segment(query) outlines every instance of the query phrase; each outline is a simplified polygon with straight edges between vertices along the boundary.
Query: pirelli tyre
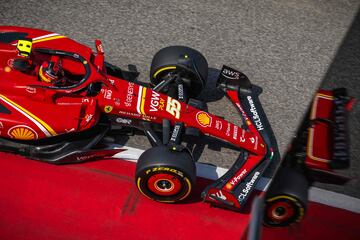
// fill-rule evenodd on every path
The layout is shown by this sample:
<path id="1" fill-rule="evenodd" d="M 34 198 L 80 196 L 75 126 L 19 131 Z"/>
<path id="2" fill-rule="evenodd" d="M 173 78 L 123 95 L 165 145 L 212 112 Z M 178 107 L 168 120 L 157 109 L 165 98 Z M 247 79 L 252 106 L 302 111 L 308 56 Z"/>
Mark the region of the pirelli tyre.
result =
<path id="1" fill-rule="evenodd" d="M 158 51 L 154 56 L 151 64 L 150 73 L 150 81 L 154 86 L 161 82 L 168 73 L 172 72 L 181 74 L 181 78 L 183 82 L 187 92 L 190 98 L 196 98 L 200 93 L 205 86 L 207 81 L 208 73 L 208 64 L 206 59 L 201 53 L 194 49 L 184 46 L 169 46 Z M 164 92 L 169 95 L 174 95 L 174 87 L 176 89 L 176 84 L 173 84 L 166 88 Z"/>
<path id="2" fill-rule="evenodd" d="M 305 176 L 300 172 L 291 168 L 286 167 L 280 169 L 273 182 L 266 196 L 265 210 L 264 215 L 264 224 L 271 227 L 281 227 L 288 226 L 301 221 L 305 214 L 308 201 L 308 192 L 309 184 Z"/>
<path id="3" fill-rule="evenodd" d="M 160 202 L 172 203 L 182 201 L 189 197 L 196 181 L 196 170 L 195 163 L 190 153 L 186 150 L 179 152 L 170 150 L 167 146 L 157 146 L 147 150 L 142 154 L 138 160 L 136 168 L 136 183 L 137 187 L 142 194 L 151 199 Z"/>

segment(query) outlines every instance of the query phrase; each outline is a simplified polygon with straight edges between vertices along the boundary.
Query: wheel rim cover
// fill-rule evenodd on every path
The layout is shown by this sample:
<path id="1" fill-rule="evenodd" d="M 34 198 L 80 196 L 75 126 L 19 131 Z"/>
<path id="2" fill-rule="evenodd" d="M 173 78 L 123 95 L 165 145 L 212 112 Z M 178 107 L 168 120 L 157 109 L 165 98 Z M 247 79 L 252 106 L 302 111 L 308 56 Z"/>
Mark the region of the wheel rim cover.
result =
<path id="1" fill-rule="evenodd" d="M 174 195 L 180 192 L 182 185 L 181 181 L 175 176 L 171 174 L 161 173 L 154 175 L 150 177 L 147 184 L 150 191 L 158 195 L 163 196 L 169 196 Z"/>

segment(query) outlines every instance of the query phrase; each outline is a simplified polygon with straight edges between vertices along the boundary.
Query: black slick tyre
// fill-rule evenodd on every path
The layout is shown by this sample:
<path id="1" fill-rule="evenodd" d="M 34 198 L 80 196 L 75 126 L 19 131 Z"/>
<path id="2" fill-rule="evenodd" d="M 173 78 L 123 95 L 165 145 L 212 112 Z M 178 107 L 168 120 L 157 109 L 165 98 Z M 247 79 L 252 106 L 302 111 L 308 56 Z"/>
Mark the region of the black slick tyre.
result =
<path id="1" fill-rule="evenodd" d="M 194 187 L 196 179 L 196 171 L 195 164 L 191 155 L 188 151 L 185 150 L 180 152 L 174 151 L 165 146 L 157 146 L 147 150 L 142 154 L 138 160 L 136 168 L 136 174 L 135 178 L 137 187 L 142 194 L 151 199 L 156 201 L 169 203 L 182 201 L 186 199 L 190 196 L 191 192 Z"/>
<path id="2" fill-rule="evenodd" d="M 189 97 L 194 98 L 199 95 L 203 88 L 205 87 L 208 75 L 208 64 L 206 59 L 201 53 L 194 49 L 184 46 L 169 46 L 158 51 L 154 56 L 151 64 L 150 73 L 150 81 L 154 86 L 161 82 L 166 75 L 171 72 L 176 73 L 181 73 L 181 77 L 184 84 L 186 88 L 189 93 Z M 164 93 L 171 92 L 172 88 L 177 87 L 173 85 L 168 88 Z"/>
<path id="3" fill-rule="evenodd" d="M 266 202 L 264 216 L 264 224 L 271 227 L 285 227 L 300 222 L 303 218 L 305 214 L 308 201 L 308 192 L 309 184 L 305 176 L 300 172 L 288 167 L 285 167 L 280 169 L 273 182 L 266 196 Z"/>

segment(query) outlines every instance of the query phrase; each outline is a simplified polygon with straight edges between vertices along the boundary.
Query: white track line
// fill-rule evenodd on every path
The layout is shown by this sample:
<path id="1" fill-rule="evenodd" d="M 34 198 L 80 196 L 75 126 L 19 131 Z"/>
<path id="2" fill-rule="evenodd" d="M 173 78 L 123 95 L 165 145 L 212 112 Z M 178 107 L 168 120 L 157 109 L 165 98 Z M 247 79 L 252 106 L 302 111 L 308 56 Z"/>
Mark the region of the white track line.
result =
<path id="1" fill-rule="evenodd" d="M 332 207 L 344 209 L 352 212 L 359 213 L 360 213 L 360 199 L 349 196 L 342 194 L 326 190 L 314 187 L 311 187 L 309 193 L 309 197 L 310 201 L 321 203 Z"/>

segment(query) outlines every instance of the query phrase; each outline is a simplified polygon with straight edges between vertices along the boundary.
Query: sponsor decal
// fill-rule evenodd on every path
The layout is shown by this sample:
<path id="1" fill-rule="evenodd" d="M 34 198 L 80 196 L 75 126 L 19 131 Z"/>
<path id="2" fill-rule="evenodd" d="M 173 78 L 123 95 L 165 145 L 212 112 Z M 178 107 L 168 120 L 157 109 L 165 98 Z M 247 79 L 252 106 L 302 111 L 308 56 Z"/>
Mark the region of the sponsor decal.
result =
<path id="1" fill-rule="evenodd" d="M 119 111 L 119 114 L 126 115 L 134 117 L 140 117 L 141 115 L 142 114 L 130 112 L 124 111 Z"/>
<path id="2" fill-rule="evenodd" d="M 178 94 L 179 100 L 183 100 L 184 98 L 184 89 L 183 84 L 179 84 L 178 87 Z"/>
<path id="3" fill-rule="evenodd" d="M 256 135 L 255 140 L 255 144 L 254 149 L 256 150 L 258 147 L 258 138 Z"/>
<path id="4" fill-rule="evenodd" d="M 199 124 L 203 127 L 210 127 L 212 122 L 212 118 L 208 113 L 201 111 L 199 111 L 196 115 L 196 120 L 198 123 Z"/>
<path id="5" fill-rule="evenodd" d="M 231 124 L 229 123 L 227 123 L 226 135 L 229 136 L 230 136 Z"/>
<path id="6" fill-rule="evenodd" d="M 236 80 L 240 79 L 240 74 L 239 72 L 230 70 L 231 69 L 224 68 L 221 74 L 225 77 L 229 79 L 233 79 Z"/>
<path id="7" fill-rule="evenodd" d="M 243 201 L 246 197 L 250 191 L 258 177 L 260 176 L 260 172 L 256 171 L 250 181 L 246 183 L 245 188 L 243 188 L 239 196 L 238 195 L 238 200 L 241 201 Z"/>
<path id="8" fill-rule="evenodd" d="M 253 100 L 251 96 L 247 96 L 247 99 L 250 105 L 250 110 L 253 115 L 254 116 L 252 116 L 255 123 L 256 127 L 259 131 L 264 130 L 264 129 L 263 125 L 259 116 L 256 108 L 254 104 Z"/>
<path id="9" fill-rule="evenodd" d="M 89 103 L 90 102 L 89 98 L 83 98 L 82 101 L 82 103 Z"/>
<path id="10" fill-rule="evenodd" d="M 161 95 L 154 91 L 152 91 L 152 94 L 150 102 L 150 112 L 155 112 L 159 110 L 163 110 L 165 105 L 165 100 L 159 97 Z"/>
<path id="11" fill-rule="evenodd" d="M 27 92 L 33 94 L 37 93 L 36 92 L 36 88 L 31 87 L 27 86 L 26 89 Z"/>
<path id="12" fill-rule="evenodd" d="M 109 105 L 106 105 L 104 108 L 104 112 L 106 113 L 110 113 L 113 109 L 113 107 Z"/>
<path id="13" fill-rule="evenodd" d="M 110 100 L 111 100 L 112 96 L 112 90 L 109 89 L 105 90 L 107 89 L 102 89 L 104 98 Z"/>
<path id="14" fill-rule="evenodd" d="M 210 195 L 215 196 L 218 198 L 223 199 L 221 200 L 226 200 L 227 199 L 225 195 L 223 194 L 221 190 L 219 190 L 219 191 L 213 194 Z"/>
<path id="15" fill-rule="evenodd" d="M 0 120 L 0 129 L 4 128 L 3 127 L 3 124 Z"/>
<path id="16" fill-rule="evenodd" d="M 13 127 L 8 130 L 8 134 L 11 138 L 19 140 L 33 140 L 38 138 L 38 134 L 31 128 L 29 126 L 23 125 L 18 125 Z"/>
<path id="17" fill-rule="evenodd" d="M 88 122 L 93 118 L 93 114 L 87 114 L 85 117 L 85 121 Z"/>
<path id="18" fill-rule="evenodd" d="M 95 155 L 97 154 L 93 154 L 91 155 L 77 156 L 76 159 L 78 161 L 83 161 L 91 159 L 97 156 Z"/>
<path id="19" fill-rule="evenodd" d="M 98 43 L 96 47 L 98 52 L 103 53 L 104 53 L 104 49 L 102 45 L 102 43 L 99 44 Z"/>
<path id="20" fill-rule="evenodd" d="M 233 139 L 235 139 L 236 141 L 238 134 L 238 126 L 234 126 L 233 133 Z"/>
<path id="21" fill-rule="evenodd" d="M 111 85 L 114 85 L 115 81 L 115 80 L 108 78 L 110 79 L 108 79 Z"/>
<path id="22" fill-rule="evenodd" d="M 118 118 L 117 117 L 115 121 L 118 123 L 122 124 L 126 124 L 130 125 L 132 121 L 131 119 Z"/>
<path id="23" fill-rule="evenodd" d="M 174 129 L 171 136 L 171 141 L 175 141 L 179 133 L 180 127 L 179 125 L 175 125 Z"/>
<path id="24" fill-rule="evenodd" d="M 180 117 L 181 105 L 179 101 L 170 97 L 167 98 L 166 111 L 169 113 L 177 119 L 181 118 Z"/>
<path id="25" fill-rule="evenodd" d="M 215 123 L 215 128 L 219 130 L 223 129 L 222 128 L 222 121 L 220 120 L 216 120 Z"/>
<path id="26" fill-rule="evenodd" d="M 242 129 L 242 133 L 239 140 L 241 141 L 239 142 L 245 142 L 246 140 L 245 135 L 245 131 L 246 130 Z"/>
<path id="27" fill-rule="evenodd" d="M 114 105 L 116 106 L 120 106 L 120 99 L 118 98 L 114 98 Z"/>
<path id="28" fill-rule="evenodd" d="M 335 131 L 333 131 L 334 143 L 334 150 L 333 154 L 334 160 L 341 160 L 345 162 L 348 161 L 349 157 L 348 150 L 349 146 L 348 146 L 346 130 L 346 111 L 347 113 L 346 106 L 348 99 L 344 96 L 343 96 L 335 94 L 334 100 L 333 101 L 335 106 L 334 109 L 335 109 L 334 114 L 334 121 L 336 125 Z"/>
<path id="29" fill-rule="evenodd" d="M 131 107 L 132 105 L 134 94 L 134 83 L 130 82 L 129 81 L 128 86 L 126 98 L 124 103 L 126 107 Z"/>
<path id="30" fill-rule="evenodd" d="M 160 97 L 160 101 L 159 108 L 158 109 L 163 111 L 165 106 L 165 100 L 161 98 Z"/>
<path id="31" fill-rule="evenodd" d="M 236 105 L 238 108 L 244 120 L 247 121 L 248 119 L 248 118 L 245 112 L 239 103 L 236 103 Z"/>
<path id="32" fill-rule="evenodd" d="M 156 117 L 146 115 L 142 115 L 142 119 L 146 121 L 150 121 L 156 119 Z"/>
<path id="33" fill-rule="evenodd" d="M 231 184 L 225 186 L 229 189 L 232 189 L 237 183 L 241 181 L 241 180 L 245 175 L 247 173 L 247 169 L 243 169 L 238 175 L 232 178 L 229 182 Z"/>
<path id="34" fill-rule="evenodd" d="M 13 66 L 14 59 L 10 59 L 7 61 L 7 65 L 10 67 L 14 67 Z"/>
<path id="35" fill-rule="evenodd" d="M 255 142 L 255 138 L 253 137 L 251 137 L 250 140 L 253 145 Z"/>

